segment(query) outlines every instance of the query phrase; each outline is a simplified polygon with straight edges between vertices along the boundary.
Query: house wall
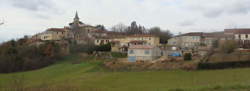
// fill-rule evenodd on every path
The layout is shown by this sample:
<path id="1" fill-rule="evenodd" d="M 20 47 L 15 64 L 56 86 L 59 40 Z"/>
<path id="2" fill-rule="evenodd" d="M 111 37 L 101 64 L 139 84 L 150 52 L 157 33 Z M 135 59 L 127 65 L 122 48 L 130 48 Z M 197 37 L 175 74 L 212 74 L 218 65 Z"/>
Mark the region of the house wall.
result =
<path id="1" fill-rule="evenodd" d="M 45 41 L 48 40 L 52 40 L 53 39 L 53 35 L 51 34 L 42 34 L 39 36 L 41 40 Z"/>
<path id="2" fill-rule="evenodd" d="M 102 45 L 107 44 L 111 41 L 108 39 L 95 39 L 95 43 L 94 41 L 95 45 Z"/>
<path id="3" fill-rule="evenodd" d="M 129 43 L 130 41 L 134 41 L 139 40 L 146 41 L 147 45 L 159 46 L 160 45 L 160 41 L 159 37 L 153 37 L 155 36 L 149 37 L 137 36 L 139 37 L 128 37 L 127 36 L 126 41 L 123 41 Z"/>
<path id="4" fill-rule="evenodd" d="M 250 40 L 250 34 L 235 34 L 235 39 L 238 40 Z"/>
<path id="5" fill-rule="evenodd" d="M 151 61 L 160 57 L 161 56 L 161 52 L 159 48 L 153 48 L 151 49 L 129 49 L 128 52 L 128 60 L 131 61 L 135 61 L 139 60 L 146 61 Z M 134 52 L 131 52 L 132 51 Z"/>
<path id="6" fill-rule="evenodd" d="M 110 39 L 110 41 L 120 41 L 118 42 L 119 44 L 114 45 L 116 46 L 112 46 L 112 52 L 115 52 L 120 51 L 119 48 L 120 47 L 125 46 L 129 47 L 130 45 L 128 44 L 132 41 L 137 41 L 139 40 L 146 41 L 145 45 L 159 46 L 160 45 L 160 41 L 159 37 L 151 36 L 134 36 L 130 37 L 132 36 L 128 36 L 123 38 L 118 38 Z"/>
<path id="7" fill-rule="evenodd" d="M 44 32 L 44 33 L 40 35 L 40 39 L 45 41 L 48 40 L 60 40 L 66 37 L 67 37 L 67 32 L 63 32 L 51 31 L 48 31 Z"/>
<path id="8" fill-rule="evenodd" d="M 195 47 L 200 45 L 201 41 L 201 37 L 199 36 L 183 36 L 182 39 L 182 46 L 185 47 Z"/>
<path id="9" fill-rule="evenodd" d="M 171 38 L 169 41 L 169 45 L 177 46 L 182 47 L 195 47 L 200 46 L 201 42 L 201 37 L 199 36 L 179 36 L 177 37 Z"/>
<path id="10" fill-rule="evenodd" d="M 216 40 L 217 40 L 219 39 L 208 37 L 204 39 L 205 40 L 201 42 L 203 43 L 208 47 L 212 47 Z"/>

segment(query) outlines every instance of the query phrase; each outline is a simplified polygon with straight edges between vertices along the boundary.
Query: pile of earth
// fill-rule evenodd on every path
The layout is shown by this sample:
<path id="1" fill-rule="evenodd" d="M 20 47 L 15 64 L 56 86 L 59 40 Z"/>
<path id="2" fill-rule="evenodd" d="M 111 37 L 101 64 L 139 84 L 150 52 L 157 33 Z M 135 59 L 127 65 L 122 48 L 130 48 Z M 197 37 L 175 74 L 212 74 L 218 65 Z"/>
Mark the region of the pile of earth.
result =
<path id="1" fill-rule="evenodd" d="M 107 68 L 113 71 L 137 71 L 154 70 L 172 70 L 176 69 L 189 70 L 196 70 L 197 68 L 198 62 L 190 61 L 185 61 L 174 59 L 169 59 L 165 60 L 151 61 L 139 61 L 135 62 L 121 61 L 116 61 L 118 60 L 114 61 L 106 62 L 104 64 L 105 68 Z"/>

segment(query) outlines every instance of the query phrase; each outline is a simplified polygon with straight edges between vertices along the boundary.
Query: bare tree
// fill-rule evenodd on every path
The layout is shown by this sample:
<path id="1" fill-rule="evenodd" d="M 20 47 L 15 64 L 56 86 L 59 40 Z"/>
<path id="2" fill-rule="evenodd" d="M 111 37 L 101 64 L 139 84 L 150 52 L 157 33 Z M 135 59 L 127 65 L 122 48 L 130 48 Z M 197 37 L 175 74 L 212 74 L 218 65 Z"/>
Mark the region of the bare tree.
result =
<path id="1" fill-rule="evenodd" d="M 126 32 L 128 34 L 145 34 L 146 32 L 146 30 L 144 26 L 138 25 L 137 25 L 136 21 L 133 21 L 129 27 L 128 28 Z"/>
<path id="2" fill-rule="evenodd" d="M 118 32 L 125 32 L 127 30 L 127 26 L 122 23 L 118 23 L 120 24 L 114 25 L 111 29 L 111 31 Z"/>
<path id="3" fill-rule="evenodd" d="M 167 43 L 168 39 L 170 39 L 172 36 L 172 32 L 171 34 L 169 30 L 163 30 L 159 27 L 153 27 L 148 30 L 149 34 L 155 35 L 160 37 L 160 42 L 164 44 Z"/>

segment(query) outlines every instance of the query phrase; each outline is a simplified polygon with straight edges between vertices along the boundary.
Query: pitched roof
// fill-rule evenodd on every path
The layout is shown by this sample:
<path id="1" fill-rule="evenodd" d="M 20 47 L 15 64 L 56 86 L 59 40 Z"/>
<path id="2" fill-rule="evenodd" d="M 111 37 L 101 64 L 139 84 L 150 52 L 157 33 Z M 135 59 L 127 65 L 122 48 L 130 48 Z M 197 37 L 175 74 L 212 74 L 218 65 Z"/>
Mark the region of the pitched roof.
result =
<path id="1" fill-rule="evenodd" d="M 108 32 L 104 30 L 100 30 L 99 29 L 91 31 L 93 33 L 106 33 Z"/>
<path id="2" fill-rule="evenodd" d="M 47 30 L 47 31 L 60 32 L 65 32 L 65 29 L 63 28 L 50 28 L 48 29 Z"/>
<path id="3" fill-rule="evenodd" d="M 128 42 L 130 43 L 145 43 L 147 41 L 139 40 L 134 40 L 132 41 Z"/>
<path id="4" fill-rule="evenodd" d="M 157 37 L 155 35 L 145 34 L 137 34 L 133 35 L 128 36 L 130 37 Z"/>
<path id="5" fill-rule="evenodd" d="M 75 18 L 73 19 L 78 19 L 79 20 L 78 12 L 76 10 Z"/>
<path id="6" fill-rule="evenodd" d="M 206 37 L 213 37 L 211 38 L 218 37 L 222 37 L 226 35 L 222 32 L 214 32 L 212 33 L 203 33 L 203 36 Z"/>
<path id="7" fill-rule="evenodd" d="M 202 36 L 203 34 L 203 32 L 191 32 L 189 33 L 188 33 L 180 35 L 178 36 Z"/>
<path id="8" fill-rule="evenodd" d="M 250 28 L 247 29 L 247 28 L 243 29 L 225 29 L 224 33 L 225 32 L 226 33 L 239 34 L 250 34 Z"/>
<path id="9" fill-rule="evenodd" d="M 134 46 L 130 46 L 129 49 L 150 49 L 154 48 L 154 46 L 148 45 L 132 45 Z"/>

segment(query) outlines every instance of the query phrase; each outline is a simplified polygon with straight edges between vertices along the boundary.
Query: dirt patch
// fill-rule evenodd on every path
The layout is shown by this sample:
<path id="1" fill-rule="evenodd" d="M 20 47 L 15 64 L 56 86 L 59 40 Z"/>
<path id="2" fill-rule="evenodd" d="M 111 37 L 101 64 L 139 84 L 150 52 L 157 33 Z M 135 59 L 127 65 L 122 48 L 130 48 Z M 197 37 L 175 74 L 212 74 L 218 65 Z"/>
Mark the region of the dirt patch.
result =
<path id="1" fill-rule="evenodd" d="M 192 61 L 186 62 L 188 61 L 177 60 L 177 61 L 174 59 L 168 59 L 170 60 L 153 61 L 139 61 L 132 63 L 133 62 L 121 61 L 116 61 L 106 62 L 105 61 L 104 66 L 107 68 L 113 71 L 136 71 L 153 70 L 171 70 L 175 69 L 192 70 L 196 70 L 197 68 L 198 62 Z"/>

